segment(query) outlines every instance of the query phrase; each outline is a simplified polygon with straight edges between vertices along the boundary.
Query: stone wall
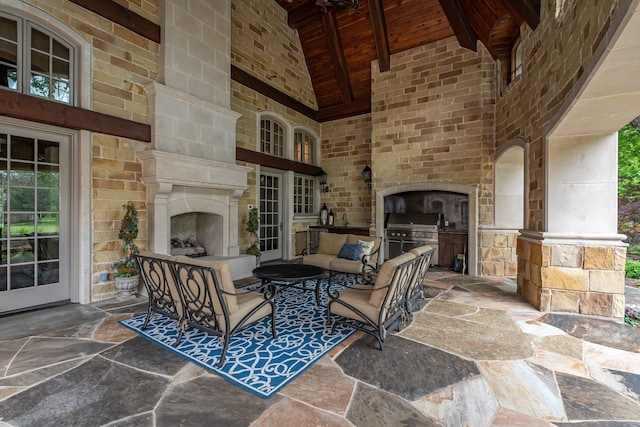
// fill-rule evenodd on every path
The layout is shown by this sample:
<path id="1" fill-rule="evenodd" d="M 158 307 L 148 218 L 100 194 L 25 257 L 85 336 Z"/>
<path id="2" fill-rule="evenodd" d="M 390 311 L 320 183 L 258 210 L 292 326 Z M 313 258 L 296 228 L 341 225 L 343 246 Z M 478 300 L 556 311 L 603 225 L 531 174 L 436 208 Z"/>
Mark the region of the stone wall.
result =
<path id="1" fill-rule="evenodd" d="M 374 190 L 408 183 L 425 182 L 444 182 L 479 186 L 479 220 L 481 224 L 491 224 L 493 213 L 493 133 L 495 93 L 494 79 L 495 65 L 487 51 L 480 45 L 477 53 L 460 47 L 454 37 L 392 55 L 390 72 L 380 73 L 375 62 L 372 72 L 372 162 Z"/>
<path id="2" fill-rule="evenodd" d="M 158 77 L 158 48 L 157 44 L 85 9 L 68 1 L 27 0 L 23 2 L 46 12 L 74 30 L 91 45 L 91 58 L 84 58 L 91 70 L 90 81 L 80 89 L 90 90 L 91 105 L 85 106 L 95 111 L 143 123 L 148 123 L 148 101 L 144 86 Z M 121 242 L 117 239 L 124 203 L 133 202 L 138 209 L 140 217 L 138 243 L 144 250 L 146 238 L 146 224 L 145 189 L 140 179 L 141 170 L 140 165 L 135 159 L 135 152 L 147 149 L 147 143 L 93 133 L 90 137 L 92 146 L 91 173 L 93 199 L 91 217 L 93 262 L 92 269 L 91 299 L 96 300 L 114 296 L 116 291 L 112 281 L 100 282 L 99 277 L 101 273 L 110 271 L 112 263 L 120 257 Z M 154 22 L 158 22 L 158 1 L 140 0 L 118 2 L 124 6 Z"/>
<path id="3" fill-rule="evenodd" d="M 359 116 L 334 121 L 326 123 L 321 126 L 322 138 L 322 150 L 323 168 L 328 174 L 327 184 L 330 191 L 322 194 L 323 201 L 334 211 L 336 224 L 343 225 L 343 215 L 346 214 L 350 226 L 369 226 L 374 217 L 371 210 L 372 202 L 372 197 L 362 177 L 362 171 L 367 165 L 371 166 L 371 116 L 367 114 Z"/>
<path id="4" fill-rule="evenodd" d="M 315 96 L 297 31 L 287 25 L 287 13 L 274 1 L 232 0 L 232 39 L 231 54 L 232 64 L 273 87 L 312 108 L 317 109 Z"/>
<path id="5" fill-rule="evenodd" d="M 519 232 L 512 230 L 498 230 L 484 229 L 479 232 L 480 236 L 479 240 L 479 261 L 480 267 L 478 271 L 479 275 L 494 276 L 504 276 L 515 277 L 517 274 L 517 244 Z"/>
<path id="6" fill-rule="evenodd" d="M 557 112 L 565 98 L 585 70 L 603 36 L 619 1 L 605 0 L 595 2 L 573 1 L 566 2 L 566 11 L 557 20 L 555 16 L 555 0 L 543 0 L 541 7 L 541 21 L 534 33 L 526 24 L 521 27 L 523 73 L 513 81 L 496 101 L 495 143 L 497 147 L 517 137 L 522 138 L 530 143 L 529 160 L 529 202 L 530 210 L 525 228 L 541 231 L 545 229 L 544 218 L 545 213 L 544 204 L 545 191 L 544 172 L 544 129 Z"/>
<path id="7" fill-rule="evenodd" d="M 624 316 L 624 274 L 626 254 L 626 249 L 607 246 L 585 246 L 577 242 L 573 245 L 565 244 L 544 244 L 539 241 L 521 237 L 518 242 L 517 254 L 519 258 L 518 267 L 518 293 L 540 310 L 546 312 L 565 312 L 616 317 L 620 318 Z"/>
<path id="8" fill-rule="evenodd" d="M 313 108 L 317 108 L 315 97 L 297 32 L 287 25 L 286 12 L 275 2 L 253 2 L 249 0 L 232 0 L 231 45 L 231 63 L 289 96 Z M 263 95 L 236 82 L 231 81 L 231 108 L 243 115 L 237 122 L 236 132 L 237 146 L 251 150 L 258 150 L 259 112 L 269 112 L 282 119 L 293 137 L 292 127 L 303 127 L 320 136 L 320 124 L 286 107 Z M 254 171 L 248 175 L 248 187 L 239 202 L 239 242 L 241 254 L 250 245 L 248 233 L 245 231 L 249 204 L 256 205 L 258 184 L 256 172 L 258 168 L 254 167 Z M 294 248 L 296 231 L 306 230 L 310 222 L 292 221 L 290 247 Z M 244 162 L 237 162 L 245 166 L 254 166 Z M 289 153 L 293 152 L 290 145 Z"/>

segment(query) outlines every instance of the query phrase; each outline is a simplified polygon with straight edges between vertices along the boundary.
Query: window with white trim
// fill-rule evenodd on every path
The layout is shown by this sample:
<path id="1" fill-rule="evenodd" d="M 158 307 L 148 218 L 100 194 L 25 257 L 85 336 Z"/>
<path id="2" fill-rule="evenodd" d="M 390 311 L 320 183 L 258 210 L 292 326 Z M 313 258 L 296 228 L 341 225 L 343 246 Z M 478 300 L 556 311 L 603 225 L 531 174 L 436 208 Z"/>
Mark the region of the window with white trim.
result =
<path id="1" fill-rule="evenodd" d="M 264 153 L 279 157 L 284 157 L 285 133 L 285 127 L 273 119 L 265 117 L 260 120 L 260 151 Z"/>
<path id="2" fill-rule="evenodd" d="M 514 44 L 512 49 L 511 62 L 512 62 L 511 69 L 512 73 L 511 80 L 513 80 L 518 76 L 522 74 L 522 47 L 521 40 L 519 37 Z"/>
<path id="3" fill-rule="evenodd" d="M 68 104 L 74 104 L 74 50 L 70 44 L 33 23 L 25 19 L 7 14 L 0 14 L 0 86 L 26 94 L 37 96 Z"/>
<path id="4" fill-rule="evenodd" d="M 296 130 L 294 134 L 294 150 L 295 160 L 299 162 L 310 164 L 314 164 L 314 158 L 313 154 L 314 150 L 315 140 L 312 135 L 307 132 L 303 130 Z"/>
<path id="5" fill-rule="evenodd" d="M 296 174 L 294 176 L 294 215 L 315 215 L 315 178 L 311 176 Z"/>

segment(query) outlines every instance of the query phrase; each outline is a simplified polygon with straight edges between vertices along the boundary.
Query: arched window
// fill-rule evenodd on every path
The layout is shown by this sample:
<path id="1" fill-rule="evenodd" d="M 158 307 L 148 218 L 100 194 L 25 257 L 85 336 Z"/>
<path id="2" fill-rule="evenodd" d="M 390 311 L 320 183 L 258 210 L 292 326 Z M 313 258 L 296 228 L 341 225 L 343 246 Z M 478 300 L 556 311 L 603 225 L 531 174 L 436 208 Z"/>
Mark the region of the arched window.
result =
<path id="1" fill-rule="evenodd" d="M 314 164 L 314 154 L 315 138 L 309 133 L 303 130 L 296 130 L 294 133 L 294 160 L 304 163 L 310 164 Z"/>
<path id="2" fill-rule="evenodd" d="M 0 14 L 0 86 L 26 94 L 37 96 L 69 104 L 75 104 L 74 73 L 74 50 L 69 43 L 26 19 L 7 14 Z"/>
<path id="3" fill-rule="evenodd" d="M 518 76 L 522 74 L 522 49 L 521 40 L 519 37 L 514 44 L 512 49 L 511 62 L 511 82 Z"/>
<path id="4" fill-rule="evenodd" d="M 279 157 L 284 157 L 285 135 L 285 127 L 272 118 L 268 117 L 263 117 L 260 121 L 260 151 L 264 153 Z"/>

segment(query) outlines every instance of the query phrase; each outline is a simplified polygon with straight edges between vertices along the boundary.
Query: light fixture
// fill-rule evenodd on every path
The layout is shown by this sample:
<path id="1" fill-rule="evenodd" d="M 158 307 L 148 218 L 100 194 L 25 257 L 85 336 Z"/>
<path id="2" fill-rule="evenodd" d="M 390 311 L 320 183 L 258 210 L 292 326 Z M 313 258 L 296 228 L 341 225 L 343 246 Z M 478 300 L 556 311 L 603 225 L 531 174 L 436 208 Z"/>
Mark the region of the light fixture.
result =
<path id="1" fill-rule="evenodd" d="M 348 5 L 346 4 L 351 4 L 352 9 L 355 14 L 359 14 L 359 0 L 315 0 L 315 4 L 320 7 L 323 12 L 326 13 L 328 12 L 328 8 L 334 7 L 336 11 L 342 11 Z"/>
<path id="2" fill-rule="evenodd" d="M 317 176 L 321 189 L 325 192 L 329 192 L 329 188 L 327 185 L 327 173 L 323 170 L 321 169 Z"/>
<path id="3" fill-rule="evenodd" d="M 369 192 L 371 192 L 372 184 L 372 172 L 371 168 L 367 165 L 366 165 L 362 172 L 363 179 L 368 186 Z"/>

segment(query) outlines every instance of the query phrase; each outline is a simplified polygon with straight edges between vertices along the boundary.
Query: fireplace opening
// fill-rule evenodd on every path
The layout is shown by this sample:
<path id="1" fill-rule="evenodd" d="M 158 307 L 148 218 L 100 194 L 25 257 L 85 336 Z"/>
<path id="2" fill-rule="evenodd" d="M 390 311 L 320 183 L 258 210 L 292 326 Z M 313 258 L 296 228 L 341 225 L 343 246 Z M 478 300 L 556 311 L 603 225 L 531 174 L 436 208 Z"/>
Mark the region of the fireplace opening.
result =
<path id="1" fill-rule="evenodd" d="M 200 257 L 212 255 L 216 255 L 216 222 L 220 217 L 219 215 L 197 212 L 192 212 L 176 215 L 171 217 L 170 248 L 171 255 L 183 255 L 191 257 Z"/>

